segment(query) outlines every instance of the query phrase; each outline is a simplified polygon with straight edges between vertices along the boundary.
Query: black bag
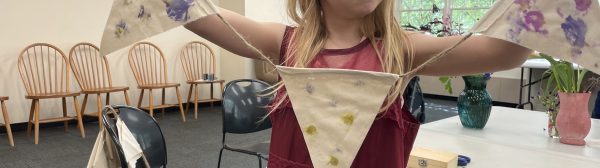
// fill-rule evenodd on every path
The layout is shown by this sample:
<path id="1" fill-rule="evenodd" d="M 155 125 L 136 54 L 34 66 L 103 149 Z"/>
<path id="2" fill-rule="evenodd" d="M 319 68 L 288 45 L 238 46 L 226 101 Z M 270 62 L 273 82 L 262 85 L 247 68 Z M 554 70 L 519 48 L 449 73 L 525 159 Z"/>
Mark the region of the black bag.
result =
<path id="1" fill-rule="evenodd" d="M 419 84 L 420 79 L 418 76 L 414 76 L 416 77 L 412 78 L 407 87 L 405 91 L 403 96 L 404 100 L 404 105 L 411 113 L 420 123 L 424 123 L 425 119 L 425 109 L 424 98 L 423 93 Z"/>

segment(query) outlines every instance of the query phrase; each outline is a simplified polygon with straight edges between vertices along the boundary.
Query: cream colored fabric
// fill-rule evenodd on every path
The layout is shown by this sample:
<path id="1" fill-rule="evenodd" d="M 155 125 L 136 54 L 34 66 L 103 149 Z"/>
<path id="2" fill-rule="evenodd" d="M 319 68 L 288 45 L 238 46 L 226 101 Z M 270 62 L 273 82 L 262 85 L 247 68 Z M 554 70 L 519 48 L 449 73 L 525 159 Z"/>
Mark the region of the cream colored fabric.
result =
<path id="1" fill-rule="evenodd" d="M 350 167 L 386 97 L 392 85 L 399 79 L 398 75 L 385 73 L 334 69 L 307 69 L 283 67 L 276 67 L 286 88 L 305 140 L 314 168 L 334 167 L 345 168 Z"/>
<path id="2" fill-rule="evenodd" d="M 112 168 L 117 167 L 118 163 L 118 159 L 113 147 L 112 144 L 108 138 L 107 133 L 105 129 L 101 129 L 97 137 L 90 157 L 88 161 L 87 168 Z"/>
<path id="3" fill-rule="evenodd" d="M 600 8 L 597 0 L 498 0 L 494 6 L 470 31 L 513 42 L 537 51 L 548 54 L 561 59 L 576 63 L 596 73 L 600 73 L 600 30 Z"/>
<path id="4" fill-rule="evenodd" d="M 106 24 L 105 30 L 101 42 L 101 55 L 105 55 L 139 41 L 182 25 L 193 20 L 218 13 L 218 8 L 209 0 L 114 0 L 111 12 Z"/>
<path id="5" fill-rule="evenodd" d="M 112 142 L 109 138 L 105 129 L 103 127 L 99 133 L 96 140 L 88 162 L 87 168 L 113 168 L 119 166 L 119 160 Z M 133 135 L 127 127 L 120 118 L 117 118 L 117 122 L 116 125 L 118 132 L 119 141 L 122 147 L 129 168 L 135 168 L 137 160 L 143 156 L 143 152 L 139 144 Z"/>
<path id="6" fill-rule="evenodd" d="M 119 136 L 119 141 L 122 147 L 125 158 L 126 159 L 129 166 L 129 168 L 135 168 L 136 163 L 139 158 L 143 156 L 143 151 L 140 146 L 139 144 L 131 132 L 123 122 L 120 118 L 118 118 L 116 124 L 118 131 Z"/>

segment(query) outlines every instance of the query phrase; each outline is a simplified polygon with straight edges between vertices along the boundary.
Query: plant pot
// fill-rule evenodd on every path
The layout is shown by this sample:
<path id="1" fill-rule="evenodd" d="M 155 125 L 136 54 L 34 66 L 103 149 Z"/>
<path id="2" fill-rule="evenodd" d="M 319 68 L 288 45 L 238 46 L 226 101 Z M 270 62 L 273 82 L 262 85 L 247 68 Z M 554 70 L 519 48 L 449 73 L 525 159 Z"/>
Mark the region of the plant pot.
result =
<path id="1" fill-rule="evenodd" d="M 462 76 L 465 83 L 465 88 L 460 94 L 458 98 L 458 107 L 459 117 L 461 122 L 464 127 L 471 128 L 480 129 L 484 128 L 489 118 L 491 111 L 492 104 L 492 100 L 489 94 L 486 89 L 487 83 L 489 79 L 482 76 Z"/>
<path id="2" fill-rule="evenodd" d="M 588 107 L 589 99 L 591 95 L 590 93 L 559 93 L 560 104 L 559 106 L 560 110 L 556 119 L 556 125 L 557 129 L 560 134 L 560 142 L 565 144 L 576 145 L 585 145 L 586 143 L 584 139 L 588 134 L 590 130 L 591 126 L 591 121 L 589 112 Z"/>

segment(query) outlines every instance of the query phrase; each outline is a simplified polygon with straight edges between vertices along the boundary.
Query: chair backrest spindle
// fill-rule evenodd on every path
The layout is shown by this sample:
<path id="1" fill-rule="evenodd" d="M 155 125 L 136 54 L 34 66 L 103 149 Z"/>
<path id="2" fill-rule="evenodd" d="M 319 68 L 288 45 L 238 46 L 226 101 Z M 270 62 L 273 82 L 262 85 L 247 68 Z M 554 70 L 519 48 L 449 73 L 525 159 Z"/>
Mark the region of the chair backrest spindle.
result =
<path id="1" fill-rule="evenodd" d="M 69 74 L 70 68 L 64 53 L 58 48 L 50 44 L 44 43 L 36 43 L 26 47 L 21 52 L 18 59 L 18 65 L 19 73 L 28 95 L 52 94 L 57 93 L 69 92 L 70 88 L 69 83 Z"/>
<path id="2" fill-rule="evenodd" d="M 202 42 L 197 41 L 193 41 L 185 45 L 180 54 L 180 60 L 182 64 L 187 81 L 194 81 L 203 79 L 203 74 L 214 74 L 216 69 L 215 62 L 215 58 L 213 50 L 206 44 Z"/>
<path id="3" fill-rule="evenodd" d="M 70 50 L 69 57 L 69 62 L 73 71 L 74 75 L 78 82 L 80 86 L 83 90 L 89 90 L 101 88 L 105 88 L 112 87 L 112 81 L 109 68 L 108 62 L 105 56 L 101 56 L 99 52 L 99 48 L 91 43 L 82 42 L 77 44 Z"/>
<path id="4" fill-rule="evenodd" d="M 149 85 L 156 84 L 167 83 L 167 74 L 166 63 L 163 52 L 155 45 L 151 43 L 147 42 L 141 42 L 134 45 L 129 51 L 129 63 L 138 84 L 139 85 Z"/>

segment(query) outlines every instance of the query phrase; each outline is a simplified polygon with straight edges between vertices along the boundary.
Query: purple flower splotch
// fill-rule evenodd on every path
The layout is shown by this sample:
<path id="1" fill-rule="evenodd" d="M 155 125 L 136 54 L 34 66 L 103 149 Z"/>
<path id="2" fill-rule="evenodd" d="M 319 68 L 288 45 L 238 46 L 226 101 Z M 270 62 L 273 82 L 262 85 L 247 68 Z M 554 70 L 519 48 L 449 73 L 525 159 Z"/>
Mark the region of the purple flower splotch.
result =
<path id="1" fill-rule="evenodd" d="M 519 37 L 522 31 L 523 31 L 523 27 L 526 27 L 521 18 L 509 18 L 510 22 L 512 25 L 512 26 L 508 31 L 507 37 L 513 42 L 518 43 L 520 43 L 520 39 Z"/>
<path id="2" fill-rule="evenodd" d="M 483 75 L 484 79 L 488 80 L 492 78 L 491 77 L 492 73 L 484 73 Z"/>
<path id="3" fill-rule="evenodd" d="M 144 6 L 145 5 L 140 5 L 140 8 L 137 16 L 139 20 L 140 19 L 142 20 L 146 20 L 150 19 L 151 15 L 149 12 L 147 12 Z"/>
<path id="4" fill-rule="evenodd" d="M 189 13 L 188 11 L 190 7 L 194 5 L 195 0 L 163 0 L 166 6 L 166 10 L 167 14 L 172 20 L 177 21 L 186 21 L 190 18 Z"/>
<path id="5" fill-rule="evenodd" d="M 537 33 L 543 35 L 548 35 L 549 31 L 545 27 L 546 22 L 544 14 L 539 10 L 536 9 L 536 0 L 514 0 L 513 3 L 520 6 L 520 8 L 515 9 L 511 15 L 506 19 L 511 23 L 511 27 L 507 33 L 507 37 L 511 40 L 516 43 L 520 43 L 519 37 L 523 31 L 532 32 Z"/>
<path id="6" fill-rule="evenodd" d="M 561 28 L 563 29 L 565 36 L 569 43 L 572 47 L 572 52 L 573 56 L 578 56 L 582 54 L 582 53 L 581 49 L 586 46 L 586 35 L 588 30 L 587 25 L 582 19 L 578 18 L 576 19 L 571 16 L 568 16 L 565 22 L 561 24 Z"/>
<path id="7" fill-rule="evenodd" d="M 117 38 L 119 38 L 123 36 L 127 35 L 128 31 L 129 33 L 128 28 L 129 30 L 127 23 L 122 20 L 120 20 L 115 26 L 115 31 L 114 33 Z"/>
<path id="8" fill-rule="evenodd" d="M 576 5 L 576 9 L 583 12 L 587 12 L 587 10 L 591 7 L 592 3 L 592 0 L 574 0 Z"/>
<path id="9" fill-rule="evenodd" d="M 525 26 L 524 28 L 529 31 L 532 31 L 540 33 L 545 35 L 548 34 L 548 31 L 543 28 L 544 24 L 546 23 L 545 20 L 543 13 L 540 11 L 527 11 L 529 12 L 525 12 L 524 21 Z"/>

